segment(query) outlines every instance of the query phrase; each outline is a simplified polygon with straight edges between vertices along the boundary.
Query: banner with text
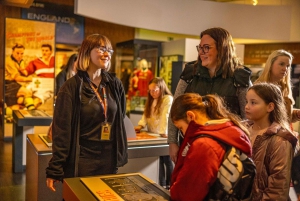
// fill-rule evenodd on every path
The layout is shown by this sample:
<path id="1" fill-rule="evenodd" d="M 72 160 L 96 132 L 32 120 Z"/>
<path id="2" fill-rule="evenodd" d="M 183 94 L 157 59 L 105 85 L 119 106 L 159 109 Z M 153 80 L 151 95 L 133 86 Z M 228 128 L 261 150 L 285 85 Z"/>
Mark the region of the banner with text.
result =
<path id="1" fill-rule="evenodd" d="M 53 110 L 54 85 L 55 75 L 54 71 L 55 67 L 55 23 L 37 21 L 20 19 L 6 18 L 5 41 L 5 106 L 6 122 L 11 122 L 11 118 L 12 110 L 16 110 L 25 109 L 29 110 L 38 109 L 43 110 L 52 116 Z"/>
<path id="2" fill-rule="evenodd" d="M 72 6 L 61 5 L 48 3 L 34 2 L 30 8 L 22 8 L 22 19 L 28 19 L 47 22 L 52 22 L 56 23 L 56 43 L 65 44 L 70 44 L 77 45 L 81 44 L 81 43 L 84 38 L 84 17 L 75 14 Z"/>

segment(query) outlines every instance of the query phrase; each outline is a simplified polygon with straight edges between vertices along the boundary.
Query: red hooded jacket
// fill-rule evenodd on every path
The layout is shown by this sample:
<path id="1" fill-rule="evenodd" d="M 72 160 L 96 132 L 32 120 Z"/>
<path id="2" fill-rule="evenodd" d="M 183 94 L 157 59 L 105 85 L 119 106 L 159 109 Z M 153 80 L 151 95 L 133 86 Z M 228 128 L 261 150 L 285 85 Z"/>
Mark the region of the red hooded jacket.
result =
<path id="1" fill-rule="evenodd" d="M 205 125 L 207 126 L 200 125 L 192 121 L 189 125 L 186 132 L 184 140 L 178 153 L 178 158 L 171 179 L 172 182 L 170 190 L 171 198 L 174 201 L 202 201 L 208 193 L 210 188 L 216 180 L 218 171 L 223 159 L 226 150 L 216 140 L 206 137 L 196 138 L 197 136 L 205 134 L 210 135 L 220 141 L 233 146 L 240 150 L 249 156 L 251 156 L 251 144 L 249 139 L 245 133 L 240 128 L 236 126 L 230 121 L 224 123 Z"/>

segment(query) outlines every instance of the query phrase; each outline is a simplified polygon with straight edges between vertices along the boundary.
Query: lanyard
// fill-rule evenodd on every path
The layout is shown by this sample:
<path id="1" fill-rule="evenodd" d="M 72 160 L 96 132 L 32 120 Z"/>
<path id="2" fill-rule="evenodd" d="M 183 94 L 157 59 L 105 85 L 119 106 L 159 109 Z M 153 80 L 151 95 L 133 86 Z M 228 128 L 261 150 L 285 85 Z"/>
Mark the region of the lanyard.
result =
<path id="1" fill-rule="evenodd" d="M 102 88 L 103 95 L 104 99 L 103 97 L 104 100 L 102 100 L 102 99 L 96 88 L 95 88 L 89 78 L 88 81 L 90 86 L 93 90 L 96 96 L 102 107 L 104 112 L 103 112 L 105 117 L 105 121 L 104 121 L 106 124 L 107 120 L 107 97 L 105 87 Z"/>

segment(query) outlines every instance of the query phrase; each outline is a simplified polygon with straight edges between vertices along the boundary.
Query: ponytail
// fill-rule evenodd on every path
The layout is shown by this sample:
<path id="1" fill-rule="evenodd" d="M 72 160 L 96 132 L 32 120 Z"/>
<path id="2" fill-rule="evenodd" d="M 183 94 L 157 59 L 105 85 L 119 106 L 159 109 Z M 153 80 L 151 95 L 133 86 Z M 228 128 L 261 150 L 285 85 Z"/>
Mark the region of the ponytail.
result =
<path id="1" fill-rule="evenodd" d="M 241 119 L 235 114 L 229 112 L 224 103 L 222 98 L 216 95 L 207 95 L 202 97 L 198 94 L 192 93 L 186 93 L 176 98 L 171 107 L 170 114 L 172 121 L 183 120 L 187 122 L 187 116 L 186 112 L 190 110 L 196 110 L 201 113 L 205 113 L 209 119 L 213 120 L 224 119 L 228 119 L 231 121 L 242 130 L 249 136 L 249 132 L 247 128 L 241 123 Z"/>

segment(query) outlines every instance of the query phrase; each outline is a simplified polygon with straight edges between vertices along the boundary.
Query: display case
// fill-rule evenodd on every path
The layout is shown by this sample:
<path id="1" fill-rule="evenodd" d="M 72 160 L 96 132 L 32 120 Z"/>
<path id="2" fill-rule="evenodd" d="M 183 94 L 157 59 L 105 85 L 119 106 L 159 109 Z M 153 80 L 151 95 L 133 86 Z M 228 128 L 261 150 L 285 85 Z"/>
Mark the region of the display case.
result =
<path id="1" fill-rule="evenodd" d="M 149 133 L 143 133 L 136 134 L 132 125 L 131 124 L 131 129 L 128 129 L 129 126 L 126 119 L 125 125 L 128 141 L 128 163 L 122 167 L 119 166 L 118 173 L 126 173 L 139 172 L 146 176 L 153 181 L 157 183 L 159 182 L 159 157 L 161 156 L 168 155 L 169 151 L 169 147 L 167 143 L 167 138 L 162 138 L 159 134 Z M 62 183 L 56 183 L 56 192 L 54 193 L 49 190 L 45 183 L 46 177 L 45 170 L 48 166 L 49 161 L 52 157 L 52 148 L 47 146 L 45 142 L 42 140 L 41 135 L 35 134 L 28 134 L 26 142 L 26 165 L 26 200 L 49 200 L 50 196 L 52 201 L 61 200 L 62 190 Z M 90 197 L 86 197 L 82 200 L 94 200 L 92 199 L 87 199 Z M 70 199 L 74 201 L 79 199 Z M 79 189 L 76 193 L 80 193 Z M 130 130 L 134 132 L 133 134 Z"/>
<path id="2" fill-rule="evenodd" d="M 158 76 L 159 58 L 161 55 L 161 41 L 153 41 L 137 39 L 128 41 L 122 42 L 116 44 L 116 66 L 115 70 L 119 78 L 120 77 L 127 95 L 127 112 L 134 111 L 143 111 L 145 102 L 147 97 L 148 84 L 150 80 L 154 77 Z"/>
<path id="3" fill-rule="evenodd" d="M 44 112 L 40 110 L 14 110 L 13 113 L 13 129 L 12 148 L 13 152 L 12 154 L 13 172 L 16 173 L 23 172 L 26 168 L 26 138 L 27 134 L 30 134 L 35 133 L 33 129 L 37 126 L 45 126 L 48 128 L 52 121 L 52 116 L 51 116 Z"/>
<path id="4" fill-rule="evenodd" d="M 160 59 L 160 64 L 159 77 L 162 77 L 165 81 L 168 87 L 172 92 L 174 94 L 177 84 L 177 82 L 176 81 L 175 86 L 176 87 L 172 86 L 172 80 L 175 74 L 175 76 L 177 76 L 178 80 L 177 81 L 179 81 L 179 77 L 181 73 L 182 69 L 182 68 L 177 69 L 177 68 L 173 66 L 173 64 L 174 62 L 183 61 L 183 55 L 170 55 L 166 56 L 161 56 Z M 177 74 L 180 73 L 179 75 Z"/>
<path id="5" fill-rule="evenodd" d="M 170 200 L 170 193 L 144 175 L 140 173 L 129 173 L 131 174 L 107 175 L 103 176 L 75 178 L 70 178 L 64 179 L 63 185 L 63 198 L 65 201 L 84 200 L 88 200 L 92 201 L 101 200 L 132 201 L 137 200 L 142 201 L 147 200 L 152 201 L 166 201 Z"/>

